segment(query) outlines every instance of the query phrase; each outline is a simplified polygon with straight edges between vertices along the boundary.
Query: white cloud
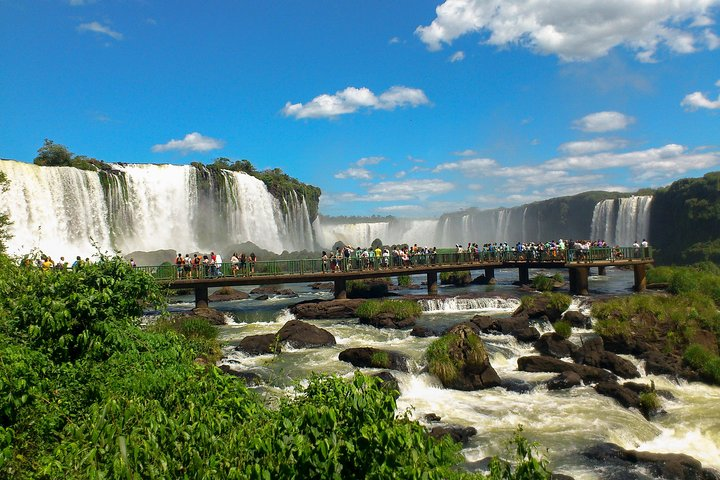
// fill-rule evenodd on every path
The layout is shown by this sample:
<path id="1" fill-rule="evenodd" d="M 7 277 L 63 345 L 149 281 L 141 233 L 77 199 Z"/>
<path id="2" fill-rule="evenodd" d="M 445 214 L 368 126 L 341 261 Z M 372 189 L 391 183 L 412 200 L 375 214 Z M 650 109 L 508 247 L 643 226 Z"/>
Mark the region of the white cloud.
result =
<path id="1" fill-rule="evenodd" d="M 70 6 L 82 6 L 90 4 L 95 2 L 95 0 L 69 0 L 69 2 L 68 2 Z"/>
<path id="2" fill-rule="evenodd" d="M 430 103 L 423 90 L 402 86 L 393 86 L 378 96 L 366 87 L 359 88 L 349 87 L 332 95 L 323 93 L 305 104 L 287 102 L 282 111 L 285 116 L 292 116 L 296 118 L 329 118 L 344 114 L 354 113 L 362 108 L 389 110 L 407 106 L 414 107 Z"/>
<path id="3" fill-rule="evenodd" d="M 396 172 L 394 176 L 399 179 L 405 177 L 407 173 L 406 171 L 402 170 L 397 172 Z"/>
<path id="4" fill-rule="evenodd" d="M 477 155 L 477 151 L 470 149 L 464 149 L 466 150 L 451 152 L 456 156 L 473 156 Z"/>
<path id="5" fill-rule="evenodd" d="M 437 179 L 425 179 L 421 180 L 393 181 L 380 182 L 367 188 L 370 195 L 383 200 L 408 200 L 414 198 L 425 198 L 429 195 L 446 193 L 456 188 L 452 183 Z"/>
<path id="6" fill-rule="evenodd" d="M 83 23 L 78 26 L 77 29 L 79 32 L 83 32 L 88 31 L 106 35 L 116 40 L 123 40 L 123 34 L 112 30 L 111 28 L 103 25 L 98 22 L 91 22 L 89 23 Z"/>
<path id="7" fill-rule="evenodd" d="M 487 170 L 497 167 L 497 162 L 494 160 L 486 158 L 477 158 L 475 159 L 461 160 L 459 161 L 442 163 L 436 166 L 432 171 L 436 173 L 446 170 L 460 170 L 465 174 L 470 176 L 487 174 Z"/>
<path id="8" fill-rule="evenodd" d="M 363 157 L 359 159 L 356 163 L 358 166 L 373 165 L 377 164 L 385 160 L 385 157 L 381 156 L 372 156 L 368 157 Z"/>
<path id="9" fill-rule="evenodd" d="M 470 33 L 480 33 L 484 43 L 499 47 L 518 45 L 541 54 L 554 54 L 566 61 L 583 61 L 605 56 L 613 48 L 622 46 L 638 53 L 638 58 L 645 61 L 651 60 L 658 49 L 663 46 L 676 53 L 689 53 L 700 48 L 704 42 L 704 28 L 712 22 L 711 13 L 720 0 L 647 0 L 634 2 L 625 0 L 550 0 L 539 1 L 517 0 L 447 0 L 436 8 L 436 17 L 430 25 L 418 27 L 415 32 L 430 50 L 440 50 L 443 44 L 450 44 L 460 36 Z"/>
<path id="10" fill-rule="evenodd" d="M 667 178 L 685 173 L 691 170 L 699 170 L 711 168 L 720 164 L 720 151 L 701 149 L 690 151 L 685 146 L 674 144 L 669 144 L 662 147 L 632 152 L 620 153 L 603 152 L 590 155 L 579 155 L 553 159 L 545 163 L 545 167 L 575 170 L 579 169 L 590 170 L 600 170 L 621 167 L 630 168 L 636 179 L 643 180 L 654 178 Z"/>
<path id="11" fill-rule="evenodd" d="M 176 150 L 184 153 L 193 152 L 204 152 L 222 148 L 224 145 L 224 141 L 204 136 L 197 132 L 187 134 L 182 140 L 173 139 L 164 144 L 157 144 L 152 147 L 151 150 L 156 153 Z"/>
<path id="12" fill-rule="evenodd" d="M 395 36 L 388 41 L 389 44 L 397 44 L 401 41 L 399 37 Z"/>
<path id="13" fill-rule="evenodd" d="M 462 51 L 456 51 L 448 60 L 452 63 L 458 62 L 464 60 L 466 54 Z"/>
<path id="14" fill-rule="evenodd" d="M 588 141 L 580 141 L 563 143 L 557 148 L 562 152 L 569 155 L 579 155 L 599 152 L 619 149 L 627 146 L 627 141 L 623 139 L 596 138 Z"/>
<path id="15" fill-rule="evenodd" d="M 635 121 L 633 117 L 625 115 L 619 112 L 611 111 L 604 111 L 590 114 L 573 122 L 573 126 L 578 129 L 587 132 L 605 132 L 624 129 Z"/>
<path id="16" fill-rule="evenodd" d="M 361 168 L 348 168 L 348 169 L 337 173 L 333 177 L 340 179 L 361 179 L 368 180 L 372 178 L 371 172 L 365 169 Z"/>
<path id="17" fill-rule="evenodd" d="M 389 206 L 377 207 L 375 210 L 379 212 L 395 213 L 418 212 L 425 212 L 425 207 L 421 205 L 393 205 Z"/>
<path id="18" fill-rule="evenodd" d="M 709 98 L 702 92 L 696 91 L 685 96 L 681 103 L 682 106 L 689 110 L 696 110 L 700 108 L 713 109 L 720 109 L 720 94 L 718 95 L 718 99 L 714 101 Z M 720 88 L 720 79 L 714 84 Z"/>

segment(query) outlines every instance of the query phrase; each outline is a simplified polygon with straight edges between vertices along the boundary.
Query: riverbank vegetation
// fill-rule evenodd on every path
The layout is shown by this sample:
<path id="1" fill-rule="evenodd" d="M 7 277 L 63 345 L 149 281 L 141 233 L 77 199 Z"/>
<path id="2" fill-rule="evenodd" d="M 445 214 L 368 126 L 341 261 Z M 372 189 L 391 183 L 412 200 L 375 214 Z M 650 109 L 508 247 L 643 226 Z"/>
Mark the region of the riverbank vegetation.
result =
<path id="1" fill-rule="evenodd" d="M 395 320 L 403 320 L 419 316 L 422 312 L 422 308 L 417 301 L 410 300 L 367 300 L 359 305 L 356 311 L 356 315 L 362 319 L 370 319 L 384 314 L 393 316 Z"/>

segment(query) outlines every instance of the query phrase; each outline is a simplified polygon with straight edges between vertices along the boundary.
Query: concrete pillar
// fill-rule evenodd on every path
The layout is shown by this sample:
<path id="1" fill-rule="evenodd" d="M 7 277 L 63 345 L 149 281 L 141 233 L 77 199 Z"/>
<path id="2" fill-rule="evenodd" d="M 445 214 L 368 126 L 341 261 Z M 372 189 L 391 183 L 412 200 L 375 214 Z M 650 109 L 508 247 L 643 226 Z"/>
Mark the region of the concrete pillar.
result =
<path id="1" fill-rule="evenodd" d="M 522 266 L 520 267 L 519 268 L 519 280 L 520 284 L 526 285 L 530 283 L 529 276 L 529 268 L 526 266 Z"/>
<path id="2" fill-rule="evenodd" d="M 606 276 L 606 268 L 605 266 L 601 266 L 599 267 L 598 268 L 598 275 L 601 276 Z"/>
<path id="3" fill-rule="evenodd" d="M 436 295 L 438 292 L 438 276 L 437 272 L 427 272 L 427 291 L 428 295 Z"/>
<path id="4" fill-rule="evenodd" d="M 346 283 L 346 279 L 334 279 L 334 293 L 335 299 L 347 299 Z"/>
<path id="5" fill-rule="evenodd" d="M 494 273 L 495 269 L 493 268 L 485 268 L 484 271 L 485 278 L 488 280 L 491 278 L 495 278 Z"/>
<path id="6" fill-rule="evenodd" d="M 646 264 L 638 264 L 633 266 L 634 272 L 634 290 L 638 292 L 644 291 L 647 285 L 646 274 Z"/>
<path id="7" fill-rule="evenodd" d="M 195 304 L 196 308 L 208 308 L 209 297 L 208 290 L 208 286 L 195 286 Z"/>
<path id="8" fill-rule="evenodd" d="M 588 295 L 588 285 L 589 267 L 569 267 L 570 291 L 571 293 L 577 295 Z"/>

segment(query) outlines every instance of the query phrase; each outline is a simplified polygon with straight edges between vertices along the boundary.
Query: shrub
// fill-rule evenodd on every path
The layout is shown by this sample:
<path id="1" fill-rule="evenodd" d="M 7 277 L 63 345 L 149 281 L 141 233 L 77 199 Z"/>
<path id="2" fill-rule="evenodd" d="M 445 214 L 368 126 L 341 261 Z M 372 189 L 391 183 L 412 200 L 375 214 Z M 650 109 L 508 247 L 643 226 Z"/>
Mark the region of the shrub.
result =
<path id="1" fill-rule="evenodd" d="M 411 277 L 408 275 L 401 275 L 397 277 L 397 282 L 398 286 L 407 287 L 411 285 Z"/>
<path id="2" fill-rule="evenodd" d="M 540 291 L 547 292 L 552 291 L 555 280 L 551 277 L 543 275 L 536 275 L 532 280 L 531 284 L 534 289 Z"/>
<path id="3" fill-rule="evenodd" d="M 440 272 L 440 280 L 441 284 L 460 286 L 471 284 L 472 278 L 470 271 L 452 271 L 450 272 Z"/>
<path id="4" fill-rule="evenodd" d="M 411 300 L 367 300 L 359 305 L 356 311 L 356 315 L 363 319 L 370 319 L 380 314 L 387 313 L 392 314 L 397 321 L 419 316 L 422 312 L 422 308 L 418 302 Z"/>
<path id="5" fill-rule="evenodd" d="M 691 344 L 686 350 L 683 356 L 683 360 L 693 368 L 699 371 L 703 378 L 707 381 L 720 386 L 720 356 L 713 354 L 699 344 Z"/>
<path id="6" fill-rule="evenodd" d="M 564 320 L 556 321 L 553 326 L 556 333 L 557 333 L 561 336 L 566 339 L 570 337 L 572 333 L 572 328 L 570 323 Z"/>
<path id="7" fill-rule="evenodd" d="M 489 480 L 548 480 L 552 477 L 552 473 L 548 468 L 547 460 L 539 456 L 538 450 L 539 446 L 534 442 L 530 442 L 521 434 L 523 429 L 521 424 L 514 435 L 508 446 L 508 455 L 512 461 L 503 461 L 496 457 L 492 459 L 489 465 L 490 471 Z"/>
<path id="8" fill-rule="evenodd" d="M 431 343 L 428 348 L 425 355 L 428 362 L 428 368 L 430 373 L 438 377 L 444 385 L 450 385 L 458 376 L 461 370 L 468 364 L 481 364 L 487 357 L 487 353 L 481 339 L 476 335 L 472 334 L 465 337 L 470 347 L 468 355 L 462 358 L 452 358 L 451 352 L 461 350 L 458 348 L 464 339 L 457 333 L 448 333 Z"/>
<path id="9" fill-rule="evenodd" d="M 346 289 L 348 298 L 379 298 L 387 296 L 389 279 L 382 279 L 360 280 L 349 280 L 346 285 Z"/>
<path id="10" fill-rule="evenodd" d="M 546 292 L 543 295 L 549 298 L 549 307 L 553 308 L 561 313 L 567 310 L 571 306 L 572 299 L 569 295 L 561 293 L 550 293 Z"/>
<path id="11" fill-rule="evenodd" d="M 661 406 L 659 398 L 655 391 L 648 392 L 643 392 L 639 394 L 639 398 L 640 408 L 644 415 L 648 417 L 653 413 L 659 410 Z"/>

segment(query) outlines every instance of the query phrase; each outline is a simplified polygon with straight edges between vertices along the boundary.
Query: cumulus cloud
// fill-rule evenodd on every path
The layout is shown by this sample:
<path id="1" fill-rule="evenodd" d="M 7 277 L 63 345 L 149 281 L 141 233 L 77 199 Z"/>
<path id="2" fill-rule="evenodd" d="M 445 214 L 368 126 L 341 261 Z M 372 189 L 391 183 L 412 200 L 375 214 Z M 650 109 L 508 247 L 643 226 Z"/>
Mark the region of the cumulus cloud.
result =
<path id="1" fill-rule="evenodd" d="M 395 36 L 391 38 L 390 39 L 388 42 L 390 44 L 397 44 L 401 42 L 400 38 L 396 36 Z"/>
<path id="2" fill-rule="evenodd" d="M 667 178 L 685 173 L 691 170 L 701 170 L 711 168 L 720 164 L 720 151 L 713 151 L 697 149 L 693 151 L 689 150 L 684 146 L 675 144 L 669 144 L 662 147 L 623 153 L 602 152 L 590 155 L 581 155 L 564 157 L 550 160 L 545 165 L 550 168 L 554 167 L 564 169 L 602 170 L 620 167 L 630 168 L 636 179 L 643 180 L 657 178 Z"/>
<path id="3" fill-rule="evenodd" d="M 94 21 L 96 22 L 84 23 L 80 24 L 76 29 L 80 32 L 87 32 L 85 31 L 93 32 L 108 36 L 116 40 L 123 40 L 123 34 L 115 31 L 110 28 L 110 27 L 102 25 L 101 23 Z"/>
<path id="4" fill-rule="evenodd" d="M 717 100 L 712 100 L 703 93 L 698 91 L 696 91 L 685 96 L 680 105 L 684 107 L 688 110 L 696 110 L 701 108 L 712 109 L 720 109 L 720 93 L 718 96 Z M 720 80 L 715 83 L 716 86 L 720 87 Z"/>
<path id="5" fill-rule="evenodd" d="M 348 169 L 337 173 L 333 177 L 340 179 L 357 179 L 368 180 L 372 178 L 371 172 L 366 169 L 362 168 L 348 168 Z"/>
<path id="6" fill-rule="evenodd" d="M 448 60 L 452 63 L 458 62 L 464 60 L 466 54 L 462 51 L 456 51 Z"/>
<path id="7" fill-rule="evenodd" d="M 425 211 L 425 207 L 421 205 L 393 205 L 389 206 L 377 207 L 375 210 L 379 212 L 392 213 L 404 213 L 423 212 Z"/>
<path id="8" fill-rule="evenodd" d="M 590 114 L 573 122 L 573 127 L 586 132 L 605 132 L 624 129 L 635 121 L 633 117 L 625 115 L 619 112 L 611 111 L 604 111 Z"/>
<path id="9" fill-rule="evenodd" d="M 368 157 L 363 157 L 359 159 L 356 163 L 358 166 L 373 165 L 377 164 L 385 160 L 385 157 L 381 156 L 372 156 Z"/>
<path id="10" fill-rule="evenodd" d="M 464 149 L 466 150 L 457 151 L 453 152 L 453 155 L 458 156 L 472 156 L 477 155 L 477 151 L 470 149 Z"/>
<path id="11" fill-rule="evenodd" d="M 497 162 L 494 160 L 486 158 L 477 158 L 475 159 L 461 160 L 454 162 L 447 162 L 437 165 L 432 171 L 436 173 L 447 170 L 457 170 L 461 171 L 465 174 L 470 176 L 487 174 L 487 170 L 497 167 Z"/>
<path id="12" fill-rule="evenodd" d="M 657 50 L 663 46 L 676 53 L 689 53 L 710 46 L 705 32 L 707 25 L 712 23 L 712 9 L 720 4 L 720 0 L 647 0 L 640 2 L 629 2 L 625 0 L 565 0 L 543 1 L 511 0 L 447 0 L 436 8 L 436 17 L 430 25 L 418 27 L 415 32 L 430 50 L 438 50 L 466 33 L 480 33 L 484 43 L 499 47 L 518 45 L 538 53 L 558 55 L 563 61 L 583 61 L 605 56 L 613 48 L 622 46 L 636 52 L 640 61 L 652 61 Z"/>
<path id="13" fill-rule="evenodd" d="M 152 151 L 157 153 L 171 151 L 175 150 L 183 153 L 194 152 L 206 152 L 212 150 L 219 149 L 224 146 L 224 141 L 204 136 L 197 132 L 193 132 L 186 135 L 182 140 L 172 139 L 168 142 L 164 144 L 156 144 L 151 149 Z"/>
<path id="14" fill-rule="evenodd" d="M 415 107 L 430 103 L 423 90 L 401 86 L 393 86 L 378 96 L 366 87 L 359 88 L 349 87 L 334 94 L 321 94 L 305 104 L 287 102 L 282 111 L 285 116 L 292 116 L 298 119 L 303 118 L 329 118 L 345 114 L 353 113 L 363 108 L 378 110 L 393 110 L 399 107 Z"/>
<path id="15" fill-rule="evenodd" d="M 627 140 L 622 139 L 596 138 L 588 141 L 579 141 L 563 143 L 558 147 L 561 152 L 570 155 L 579 155 L 620 149 L 627 146 Z"/>
<path id="16" fill-rule="evenodd" d="M 454 184 L 438 179 L 425 179 L 421 180 L 393 181 L 380 182 L 367 188 L 371 197 L 384 200 L 409 200 L 415 198 L 425 198 L 429 195 L 440 194 L 448 192 L 455 188 Z"/>

